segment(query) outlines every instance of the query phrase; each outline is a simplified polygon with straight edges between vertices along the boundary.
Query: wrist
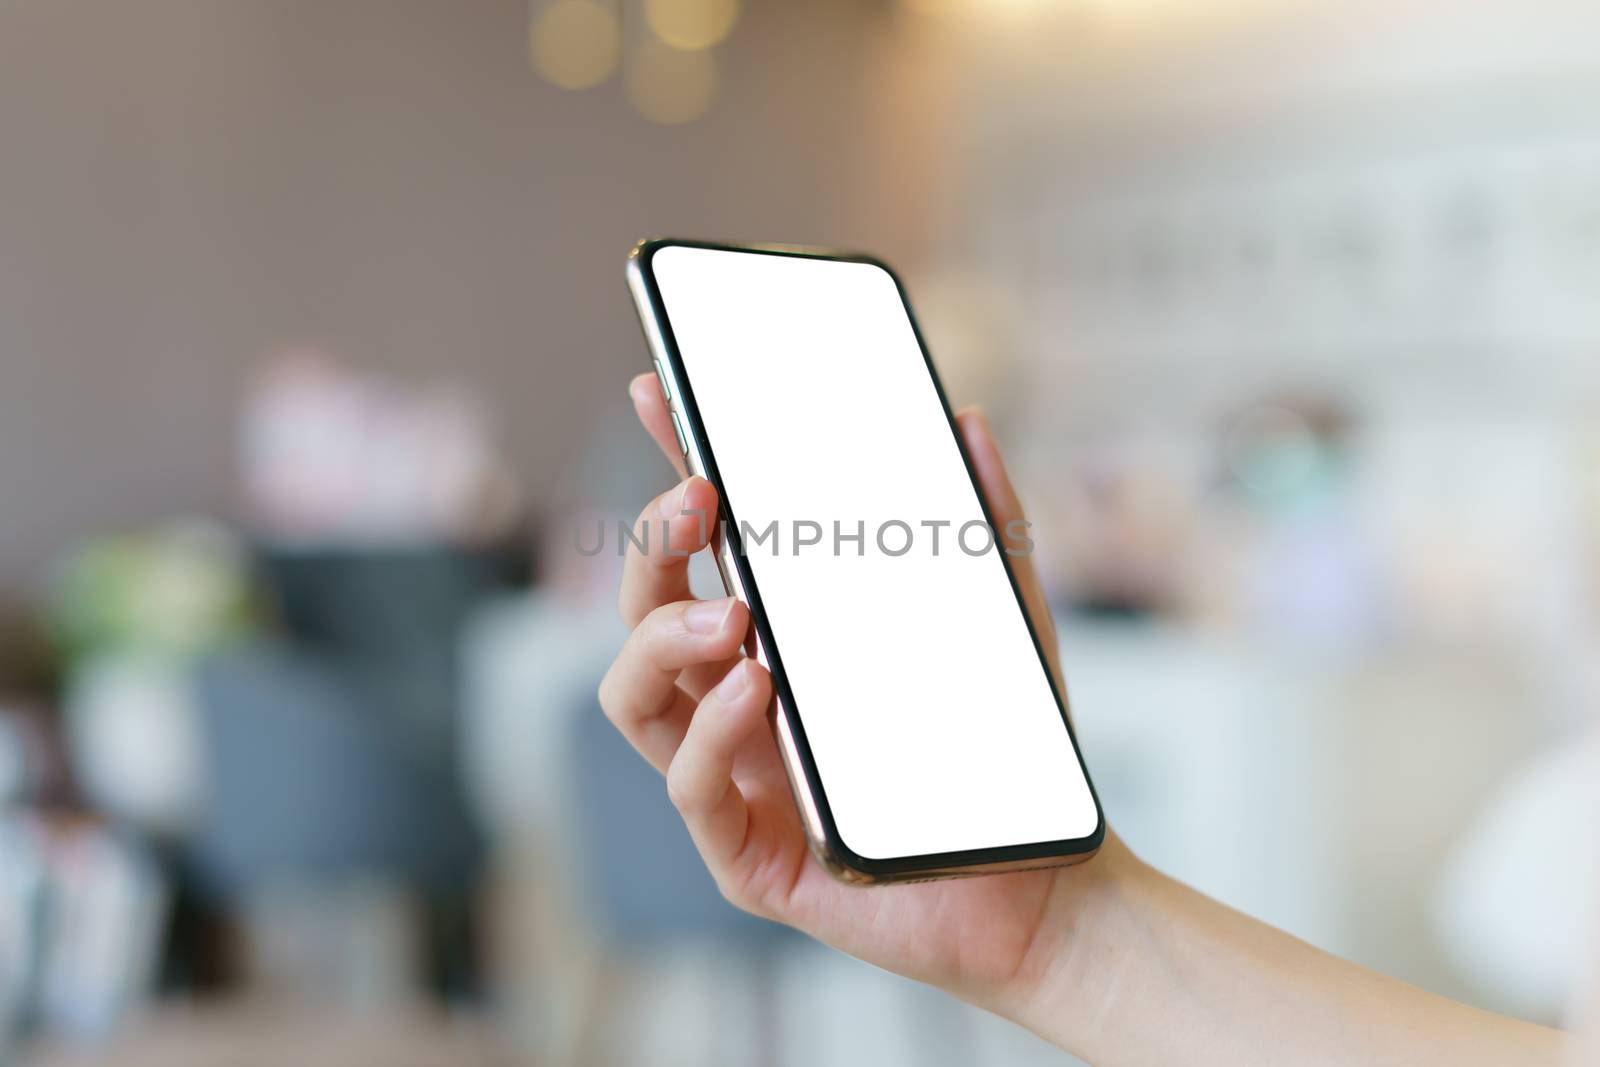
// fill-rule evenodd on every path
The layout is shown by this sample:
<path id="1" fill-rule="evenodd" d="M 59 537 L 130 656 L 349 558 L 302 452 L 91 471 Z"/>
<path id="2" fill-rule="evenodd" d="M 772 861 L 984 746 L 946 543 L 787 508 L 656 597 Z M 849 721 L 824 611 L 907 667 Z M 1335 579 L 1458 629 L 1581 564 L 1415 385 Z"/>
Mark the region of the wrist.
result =
<path id="1" fill-rule="evenodd" d="M 1110 831 L 1098 855 L 1083 864 L 1061 870 L 1028 949 L 1017 970 L 986 1006 L 1073 1053 L 1085 1055 L 1098 1045 L 1096 1038 L 1118 1014 L 1118 998 L 1127 993 L 1135 963 L 1137 938 L 1151 929 L 1152 882 L 1162 877 L 1139 859 Z"/>

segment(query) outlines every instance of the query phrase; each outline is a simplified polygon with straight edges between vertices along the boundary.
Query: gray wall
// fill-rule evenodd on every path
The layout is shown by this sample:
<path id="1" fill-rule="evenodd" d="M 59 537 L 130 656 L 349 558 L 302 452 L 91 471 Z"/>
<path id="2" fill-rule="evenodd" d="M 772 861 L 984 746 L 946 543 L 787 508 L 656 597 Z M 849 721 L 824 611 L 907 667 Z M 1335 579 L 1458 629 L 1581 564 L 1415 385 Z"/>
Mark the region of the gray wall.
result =
<path id="1" fill-rule="evenodd" d="M 544 503 L 560 495 L 591 421 L 621 402 L 623 381 L 644 359 L 621 279 L 622 256 L 637 237 L 658 232 L 873 245 L 901 258 L 918 255 L 916 127 L 893 116 L 919 103 L 903 64 L 885 63 L 890 33 L 885 7 L 845 2 L 753 2 L 722 53 L 723 89 L 710 115 L 689 127 L 656 127 L 632 113 L 617 82 L 577 95 L 545 86 L 526 62 L 527 3 L 514 0 L 0 0 L 0 593 L 28 592 L 56 547 L 75 536 L 183 512 L 235 514 L 234 419 L 248 369 L 263 352 L 288 341 L 319 340 L 366 366 L 472 382 L 493 398 L 530 497 Z"/>

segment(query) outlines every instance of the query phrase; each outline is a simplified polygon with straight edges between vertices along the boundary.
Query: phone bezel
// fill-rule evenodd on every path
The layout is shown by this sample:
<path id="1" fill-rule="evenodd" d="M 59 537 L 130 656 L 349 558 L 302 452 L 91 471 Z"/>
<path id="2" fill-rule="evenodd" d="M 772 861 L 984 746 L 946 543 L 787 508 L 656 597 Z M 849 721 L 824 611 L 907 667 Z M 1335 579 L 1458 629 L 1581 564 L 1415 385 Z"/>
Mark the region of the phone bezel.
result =
<path id="1" fill-rule="evenodd" d="M 1057 865 L 1085 860 L 1101 847 L 1106 829 L 1104 813 L 1077 739 L 1063 690 L 1054 683 L 1042 641 L 1026 605 L 1009 556 L 1003 568 L 1035 649 L 1040 668 L 1052 682 L 1050 689 L 1096 809 L 1096 828 L 1086 837 L 879 859 L 864 857 L 851 850 L 840 835 L 805 733 L 803 718 L 790 690 L 781 655 L 754 576 L 739 540 L 740 530 L 695 400 L 693 390 L 652 267 L 653 256 L 664 247 L 686 247 L 736 253 L 863 263 L 884 271 L 894 283 L 988 526 L 998 530 L 904 285 L 898 273 L 884 261 L 868 254 L 797 246 L 724 244 L 690 239 L 656 238 L 640 242 L 630 255 L 630 270 L 635 271 L 676 386 L 673 407 L 684 415 L 684 430 L 693 440 L 706 476 L 718 490 L 720 516 L 742 589 L 773 682 L 779 708 L 792 737 L 823 840 L 812 843 L 825 851 L 821 857 L 839 876 L 873 882 L 891 882 Z"/>

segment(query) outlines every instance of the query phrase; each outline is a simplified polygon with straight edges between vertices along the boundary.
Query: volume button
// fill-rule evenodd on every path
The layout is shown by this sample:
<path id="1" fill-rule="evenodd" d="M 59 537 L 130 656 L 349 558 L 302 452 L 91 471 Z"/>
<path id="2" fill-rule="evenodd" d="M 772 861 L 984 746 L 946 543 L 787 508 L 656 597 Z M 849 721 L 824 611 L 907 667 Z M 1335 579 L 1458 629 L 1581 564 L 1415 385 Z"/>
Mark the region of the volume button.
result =
<path id="1" fill-rule="evenodd" d="M 681 452 L 686 456 L 688 451 L 686 438 L 680 423 L 676 411 L 671 413 L 673 426 L 678 444 Z"/>
<path id="2" fill-rule="evenodd" d="M 668 384 L 664 369 L 658 360 L 653 360 L 655 372 L 659 382 L 663 395 L 670 403 L 672 399 L 672 394 Z"/>

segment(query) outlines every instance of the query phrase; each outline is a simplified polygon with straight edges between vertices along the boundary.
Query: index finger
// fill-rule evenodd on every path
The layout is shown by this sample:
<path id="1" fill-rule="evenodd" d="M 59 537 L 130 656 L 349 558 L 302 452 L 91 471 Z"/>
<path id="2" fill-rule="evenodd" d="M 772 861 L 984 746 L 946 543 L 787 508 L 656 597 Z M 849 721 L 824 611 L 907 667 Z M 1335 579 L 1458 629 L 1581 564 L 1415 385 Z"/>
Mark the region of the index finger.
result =
<path id="1" fill-rule="evenodd" d="M 716 491 L 709 481 L 699 477 L 690 477 L 649 503 L 636 521 L 624 562 L 619 605 L 622 618 L 631 629 L 656 607 L 691 597 L 688 578 L 688 558 L 708 545 L 718 519 Z"/>
<path id="2" fill-rule="evenodd" d="M 632 378 L 629 384 L 629 393 L 640 421 L 681 477 L 687 474 L 684 456 L 678 447 L 676 434 L 672 422 L 672 415 L 668 407 L 658 378 L 654 373 L 648 372 Z"/>

